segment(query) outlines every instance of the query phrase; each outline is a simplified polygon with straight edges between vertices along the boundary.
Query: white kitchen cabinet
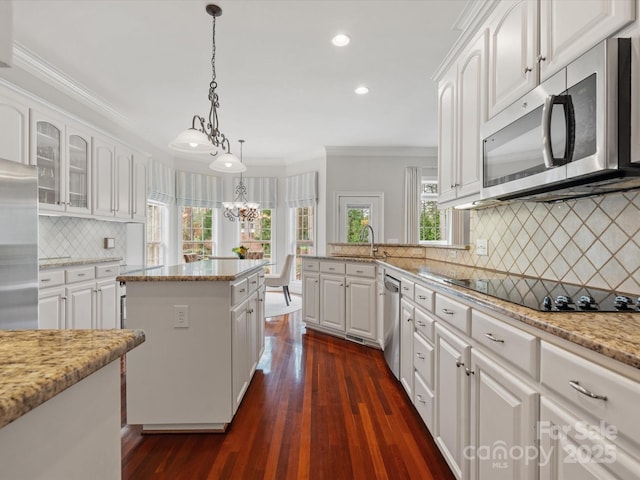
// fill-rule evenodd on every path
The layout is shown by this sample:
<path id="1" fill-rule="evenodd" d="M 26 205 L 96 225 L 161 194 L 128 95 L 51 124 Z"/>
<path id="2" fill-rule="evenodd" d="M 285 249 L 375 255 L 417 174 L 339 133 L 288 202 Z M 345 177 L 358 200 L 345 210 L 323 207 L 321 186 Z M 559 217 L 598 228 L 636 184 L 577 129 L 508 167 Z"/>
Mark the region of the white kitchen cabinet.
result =
<path id="1" fill-rule="evenodd" d="M 65 329 L 66 303 L 66 292 L 64 286 L 49 288 L 39 290 L 38 329 Z"/>
<path id="2" fill-rule="evenodd" d="M 377 343 L 380 348 L 384 348 L 384 297 L 385 293 L 384 280 L 384 273 L 381 267 L 377 272 L 376 291 L 376 313 Z"/>
<path id="3" fill-rule="evenodd" d="M 540 480 L 636 480 L 640 471 L 640 464 L 637 455 L 632 455 L 615 444 L 617 434 L 615 425 L 586 423 L 583 418 L 562 407 L 554 401 L 544 396 L 540 400 L 540 421 L 538 430 L 540 457 Z"/>
<path id="4" fill-rule="evenodd" d="M 115 145 L 111 142 L 105 139 L 98 137 L 93 137 L 93 164 L 92 173 L 93 205 L 92 212 L 94 216 L 112 218 L 115 216 L 115 200 L 114 185 L 116 181 L 116 162 Z"/>
<path id="5" fill-rule="evenodd" d="M 91 212 L 91 155 L 92 151 L 91 144 L 91 137 L 88 131 L 84 131 L 73 125 L 67 125 L 66 130 L 66 154 L 63 158 L 64 162 L 63 195 L 62 197 L 65 203 L 65 211 L 69 213 L 77 213 L 89 215 Z"/>
<path id="6" fill-rule="evenodd" d="M 147 159 L 136 153 L 133 158 L 132 169 L 132 219 L 137 221 L 146 223 L 147 207 Z"/>
<path id="7" fill-rule="evenodd" d="M 96 287 L 95 282 L 83 282 L 76 284 L 70 285 L 66 287 L 67 304 L 66 317 L 66 328 L 71 329 L 91 329 L 96 328 L 94 321 L 94 311 L 96 307 Z"/>
<path id="8" fill-rule="evenodd" d="M 487 69 L 486 65 L 487 33 L 483 30 L 463 53 L 439 84 L 439 169 L 439 203 L 445 206 L 452 206 L 461 202 L 451 202 L 458 199 L 463 199 L 479 193 L 482 186 L 482 144 L 480 136 L 481 125 L 487 119 L 486 104 Z"/>
<path id="9" fill-rule="evenodd" d="M 232 333 L 231 337 L 232 341 L 232 361 L 231 365 L 232 371 L 233 413 L 235 414 L 243 398 L 251 377 L 247 374 L 250 370 L 251 353 L 250 340 L 250 329 L 251 317 L 249 303 L 250 302 L 246 301 L 231 310 L 232 328 Z"/>
<path id="10" fill-rule="evenodd" d="M 346 302 L 345 281 L 345 277 L 341 276 L 322 274 L 320 277 L 320 296 L 322 300 L 320 312 L 320 323 L 322 326 L 344 332 L 346 328 L 346 313 L 345 308 Z"/>
<path id="11" fill-rule="evenodd" d="M 133 153 L 129 150 L 120 146 L 116 146 L 115 154 L 116 162 L 116 181 L 113 188 L 115 199 L 115 217 L 125 219 L 132 219 L 132 181 Z"/>
<path id="12" fill-rule="evenodd" d="M 361 337 L 365 337 L 375 341 L 376 338 L 376 283 L 375 279 L 371 279 L 355 277 L 346 277 L 346 334 Z"/>
<path id="13" fill-rule="evenodd" d="M 636 19 L 635 0 L 591 0 L 587 2 L 576 0 L 501 0 L 488 20 L 489 32 L 489 79 L 488 112 L 491 117 L 515 101 L 534 87 L 603 40 L 611 36 Z"/>
<path id="14" fill-rule="evenodd" d="M 611 36 L 627 25 L 634 21 L 636 17 L 636 9 L 635 0 L 591 0 L 586 2 L 578 0 L 541 0 L 540 8 L 540 81 L 543 81 L 562 68 L 600 41 Z"/>
<path id="15" fill-rule="evenodd" d="M 538 35 L 538 5 L 536 0 L 501 0 L 488 20 L 489 36 L 488 115 L 491 117 L 512 103 L 537 85 L 538 81 L 538 72 L 536 59 Z"/>
<path id="16" fill-rule="evenodd" d="M 29 153 L 29 108 L 27 104 L 20 101 L 17 97 L 9 92 L 0 92 L 0 158 L 24 164 L 30 164 Z"/>
<path id="17" fill-rule="evenodd" d="M 96 282 L 96 305 L 95 328 L 102 329 L 114 329 L 119 328 L 118 301 L 118 293 L 119 287 L 114 278 L 110 278 Z"/>
<path id="18" fill-rule="evenodd" d="M 465 448 L 469 443 L 469 398 L 470 382 L 469 378 L 470 346 L 467 342 L 438 323 L 435 327 L 435 340 L 436 361 L 435 390 L 436 396 L 434 422 L 435 441 L 452 471 L 457 479 L 467 478 L 468 472 L 468 460 L 465 456 Z"/>
<path id="19" fill-rule="evenodd" d="M 470 442 L 471 448 L 467 450 L 470 468 L 468 477 L 478 480 L 510 480 L 514 479 L 529 480 L 536 480 L 538 474 L 536 453 L 537 447 L 538 392 L 518 378 L 519 376 L 507 370 L 497 362 L 479 352 L 477 348 L 472 348 L 470 373 L 471 385 Z M 523 456 L 516 453 L 523 452 Z"/>
<path id="20" fill-rule="evenodd" d="M 303 318 L 306 323 L 319 324 L 320 320 L 319 314 L 320 308 L 320 294 L 319 273 L 313 273 L 303 272 L 302 279 L 302 286 Z"/>
<path id="21" fill-rule="evenodd" d="M 414 368 L 413 348 L 414 316 L 414 306 L 406 300 L 402 298 L 400 308 L 400 382 L 411 400 L 413 397 Z"/>

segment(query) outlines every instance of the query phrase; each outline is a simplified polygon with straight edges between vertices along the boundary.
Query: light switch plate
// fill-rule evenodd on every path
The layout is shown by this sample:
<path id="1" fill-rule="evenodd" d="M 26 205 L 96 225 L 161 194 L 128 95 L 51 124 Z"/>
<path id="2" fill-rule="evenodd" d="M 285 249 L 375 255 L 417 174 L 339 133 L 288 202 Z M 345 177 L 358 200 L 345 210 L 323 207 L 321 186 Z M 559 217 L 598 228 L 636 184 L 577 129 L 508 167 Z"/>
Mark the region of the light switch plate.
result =
<path id="1" fill-rule="evenodd" d="M 488 255 L 488 243 L 487 239 L 477 239 L 476 242 L 476 246 L 475 253 L 480 256 L 484 256 Z"/>

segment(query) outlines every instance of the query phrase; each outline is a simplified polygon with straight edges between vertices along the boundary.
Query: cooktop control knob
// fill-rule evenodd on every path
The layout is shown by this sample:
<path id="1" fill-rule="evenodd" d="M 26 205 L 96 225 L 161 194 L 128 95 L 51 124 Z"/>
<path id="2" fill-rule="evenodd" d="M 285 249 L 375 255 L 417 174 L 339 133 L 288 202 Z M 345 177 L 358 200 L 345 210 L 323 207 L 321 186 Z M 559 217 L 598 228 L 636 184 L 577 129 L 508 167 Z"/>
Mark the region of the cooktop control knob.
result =
<path id="1" fill-rule="evenodd" d="M 630 298 L 626 296 L 622 295 L 616 295 L 615 299 L 614 300 L 614 307 L 620 310 L 626 310 L 630 307 L 628 306 L 633 306 L 633 300 Z"/>
<path id="2" fill-rule="evenodd" d="M 555 304 L 557 309 L 560 310 L 568 310 L 573 309 L 568 305 L 573 304 L 573 303 L 572 299 L 568 296 L 564 295 L 559 295 L 556 299 Z"/>
<path id="3" fill-rule="evenodd" d="M 597 310 L 596 305 L 595 299 L 589 295 L 583 295 L 579 298 L 578 303 L 578 305 L 581 309 L 586 310 Z"/>
<path id="4" fill-rule="evenodd" d="M 552 304 L 551 299 L 549 296 L 545 296 L 543 300 L 543 308 L 548 311 L 550 311 L 552 308 Z"/>

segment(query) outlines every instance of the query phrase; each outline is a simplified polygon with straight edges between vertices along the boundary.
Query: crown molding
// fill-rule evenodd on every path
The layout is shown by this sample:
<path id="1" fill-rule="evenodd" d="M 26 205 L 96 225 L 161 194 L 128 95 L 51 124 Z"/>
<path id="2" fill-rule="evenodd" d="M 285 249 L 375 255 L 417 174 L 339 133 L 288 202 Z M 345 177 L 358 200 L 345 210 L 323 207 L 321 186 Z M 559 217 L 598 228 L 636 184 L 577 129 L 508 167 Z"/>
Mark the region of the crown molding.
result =
<path id="1" fill-rule="evenodd" d="M 326 147 L 327 156 L 349 156 L 360 157 L 364 156 L 369 157 L 430 157 L 437 156 L 437 147 L 386 147 L 366 147 L 360 146 L 353 147 L 331 146 Z"/>
<path id="2" fill-rule="evenodd" d="M 103 115 L 113 122 L 125 127 L 131 127 L 132 123 L 126 116 L 113 108 L 97 94 L 85 86 L 76 81 L 21 44 L 14 41 L 13 46 L 13 54 L 14 66 L 23 70 L 35 76 L 54 88 L 95 111 Z"/>

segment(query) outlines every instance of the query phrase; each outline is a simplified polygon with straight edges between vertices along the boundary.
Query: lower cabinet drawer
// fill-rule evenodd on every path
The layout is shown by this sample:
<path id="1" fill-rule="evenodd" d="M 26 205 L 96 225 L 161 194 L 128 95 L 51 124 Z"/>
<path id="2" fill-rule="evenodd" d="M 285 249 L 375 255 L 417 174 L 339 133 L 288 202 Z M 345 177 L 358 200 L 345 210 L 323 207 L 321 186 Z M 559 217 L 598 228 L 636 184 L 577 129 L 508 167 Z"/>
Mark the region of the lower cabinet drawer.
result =
<path id="1" fill-rule="evenodd" d="M 416 372 L 414 380 L 414 405 L 423 421 L 429 430 L 433 433 L 434 403 L 435 398 L 433 394 L 426 385 L 420 376 Z"/>
<path id="2" fill-rule="evenodd" d="M 437 293 L 435 295 L 435 314 L 442 320 L 469 335 L 470 329 L 471 308 L 454 300 Z"/>
<path id="3" fill-rule="evenodd" d="M 432 346 L 426 341 L 416 332 L 414 332 L 414 343 L 413 347 L 414 353 L 414 366 L 416 374 L 420 376 L 428 387 L 433 388 L 433 383 L 434 347 Z"/>
<path id="4" fill-rule="evenodd" d="M 435 292 L 419 284 L 415 284 L 414 291 L 414 302 L 423 308 L 428 311 L 433 312 L 433 308 L 435 295 Z"/>
<path id="5" fill-rule="evenodd" d="M 231 301 L 232 305 L 236 305 L 240 303 L 248 297 L 248 279 L 244 279 L 231 285 Z"/>
<path id="6" fill-rule="evenodd" d="M 248 281 L 249 289 L 250 291 L 254 291 L 258 288 L 259 282 L 259 276 L 257 273 L 250 276 L 249 275 Z"/>
<path id="7" fill-rule="evenodd" d="M 420 332 L 424 337 L 434 343 L 434 329 L 435 321 L 430 315 L 423 311 L 419 308 L 416 308 L 414 312 L 415 327 L 416 331 Z"/>
<path id="8" fill-rule="evenodd" d="M 302 266 L 303 271 L 318 272 L 320 271 L 320 262 L 317 260 L 311 260 L 303 259 L 302 262 L 303 268 Z"/>
<path id="9" fill-rule="evenodd" d="M 52 271 L 39 271 L 39 288 L 46 288 L 54 286 L 59 286 L 65 283 L 65 270 L 56 270 Z"/>
<path id="10" fill-rule="evenodd" d="M 527 372 L 531 376 L 536 378 L 537 374 L 538 357 L 537 338 L 532 335 L 507 324 L 486 314 L 472 310 L 472 338 L 482 344 L 489 350 L 497 354 L 507 361 Z"/>
<path id="11" fill-rule="evenodd" d="M 72 269 L 66 269 L 66 283 L 72 283 L 84 281 L 91 280 L 95 278 L 95 269 L 92 265 L 91 267 Z"/>
<path id="12" fill-rule="evenodd" d="M 346 263 L 346 275 L 374 278 L 376 273 L 376 269 L 375 265 L 369 265 L 360 263 L 354 264 Z"/>
<path id="13" fill-rule="evenodd" d="M 630 379 L 581 357 L 543 341 L 541 347 L 541 367 L 540 380 L 542 384 L 555 392 L 564 399 L 595 418 L 596 423 L 601 420 L 615 427 L 620 434 L 640 445 L 640 416 L 638 412 L 638 399 L 640 399 L 640 384 Z"/>
<path id="14" fill-rule="evenodd" d="M 96 278 L 104 278 L 116 276 L 119 274 L 119 265 L 104 265 L 100 266 L 96 266 L 95 269 L 96 270 L 95 274 Z"/>
<path id="15" fill-rule="evenodd" d="M 336 262 L 320 262 L 320 272 L 326 273 L 339 274 L 344 275 L 346 270 L 344 263 Z"/>

